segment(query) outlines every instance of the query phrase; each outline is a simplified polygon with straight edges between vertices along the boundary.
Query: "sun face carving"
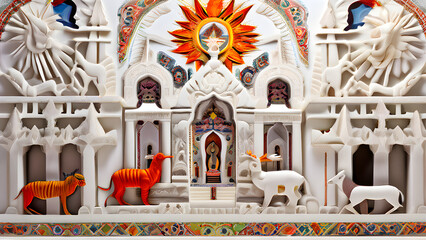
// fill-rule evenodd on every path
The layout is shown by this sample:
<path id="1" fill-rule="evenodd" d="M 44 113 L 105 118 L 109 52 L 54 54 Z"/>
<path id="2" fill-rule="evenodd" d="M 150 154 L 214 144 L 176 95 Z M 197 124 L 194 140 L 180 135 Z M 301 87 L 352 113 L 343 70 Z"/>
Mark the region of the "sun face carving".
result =
<path id="1" fill-rule="evenodd" d="M 62 28 L 61 24 L 56 21 L 58 17 L 52 13 L 48 4 L 40 8 L 39 3 L 30 3 L 20 8 L 17 13 L 13 15 L 9 23 L 5 28 L 5 32 L 2 37 L 2 40 L 8 47 L 17 46 L 12 54 L 17 61 L 14 67 L 29 79 L 34 78 L 41 79 L 42 82 L 56 78 L 60 79 L 63 82 L 61 71 L 69 73 L 73 63 L 71 56 L 75 51 L 70 47 L 53 38 L 53 34 L 55 30 Z"/>
<path id="2" fill-rule="evenodd" d="M 178 44 L 178 48 L 172 51 L 175 53 L 186 55 L 187 59 L 187 64 L 194 62 L 197 70 L 210 59 L 209 51 L 219 52 L 219 59 L 232 71 L 233 64 L 244 64 L 243 55 L 256 49 L 255 42 L 256 44 L 258 34 L 253 32 L 256 27 L 241 24 L 250 10 L 252 5 L 240 10 L 241 6 L 234 9 L 234 4 L 235 0 L 231 0 L 225 8 L 223 5 L 223 0 L 210 0 L 205 8 L 198 0 L 194 0 L 194 12 L 187 6 L 180 6 L 181 9 L 188 21 L 176 21 L 183 28 L 170 32 L 176 39 L 171 40 Z"/>
<path id="3" fill-rule="evenodd" d="M 405 74 L 410 70 L 410 62 L 415 61 L 424 54 L 424 42 L 417 36 L 423 33 L 422 28 L 418 24 L 413 14 L 403 14 L 404 9 L 401 7 L 390 12 L 387 8 L 382 7 L 375 10 L 380 14 L 367 16 L 364 20 L 374 27 L 370 35 L 372 40 L 366 43 L 371 46 L 371 53 L 368 60 L 375 69 L 386 69 L 386 73 L 391 71 L 396 77 L 400 77 L 401 72 Z M 383 84 L 387 86 L 387 81 Z"/>

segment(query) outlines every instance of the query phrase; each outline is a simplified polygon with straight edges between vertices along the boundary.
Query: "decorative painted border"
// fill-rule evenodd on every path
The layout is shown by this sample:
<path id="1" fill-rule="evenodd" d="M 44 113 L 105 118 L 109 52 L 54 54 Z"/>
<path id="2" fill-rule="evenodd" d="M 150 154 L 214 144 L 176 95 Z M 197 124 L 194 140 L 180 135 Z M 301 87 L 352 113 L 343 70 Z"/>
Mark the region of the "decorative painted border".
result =
<path id="1" fill-rule="evenodd" d="M 308 12 L 306 8 L 297 0 L 264 0 L 266 4 L 267 4 L 276 10 L 283 18 L 287 23 L 290 28 L 294 38 L 296 40 L 300 57 L 302 61 L 305 65 L 308 65 L 309 43 L 309 35 L 307 23 Z"/>
<path id="2" fill-rule="evenodd" d="M 9 21 L 11 16 L 20 9 L 20 7 L 31 1 L 32 0 L 15 0 L 9 4 L 0 14 L 0 39 L 3 32 L 3 30 L 5 26 Z"/>
<path id="3" fill-rule="evenodd" d="M 163 1 L 155 1 L 149 1 L 149 7 L 145 8 L 143 12 L 135 15 L 138 16 L 131 16 L 135 18 L 135 19 L 131 21 L 131 29 L 124 34 L 120 32 L 123 41 L 119 48 L 120 62 L 125 58 L 125 53 L 129 44 L 130 35 L 133 33 L 133 29 L 139 21 L 141 16 L 145 16 L 147 12 L 152 9 L 152 7 Z M 13 0 L 0 14 L 0 39 L 5 26 L 8 22 L 10 18 L 14 13 L 18 11 L 20 7 L 31 1 L 32 0 Z M 404 6 L 407 10 L 415 15 L 423 29 L 426 36 L 426 14 L 414 3 L 410 0 L 393 0 L 396 2 Z M 120 23 L 120 29 L 123 29 L 123 23 Z M 128 5 L 124 4 L 120 10 L 124 7 Z M 267 0 L 272 1 L 274 0 Z"/>
<path id="4" fill-rule="evenodd" d="M 414 15 L 418 20 L 419 23 L 422 27 L 425 34 L 426 36 L 426 14 L 415 4 L 410 0 L 394 0 L 394 1 L 403 6 L 408 11 L 414 14 Z"/>
<path id="5" fill-rule="evenodd" d="M 235 236 L 233 235 L 252 236 L 344 236 L 401 236 L 426 235 L 426 222 L 401 222 L 379 223 L 319 223 L 315 222 L 309 223 L 181 223 L 166 222 L 162 223 L 78 223 L 56 224 L 47 223 L 39 224 L 30 224 L 0 223 L 0 235 L 7 236 Z"/>
<path id="6" fill-rule="evenodd" d="M 167 0 L 143 0 L 131 1 L 129 0 L 119 8 L 118 12 L 119 20 L 119 34 L 118 39 L 119 49 L 118 47 L 119 62 L 122 63 L 126 58 L 128 49 L 135 34 L 135 28 L 137 28 L 144 17 L 153 9 L 160 4 Z"/>

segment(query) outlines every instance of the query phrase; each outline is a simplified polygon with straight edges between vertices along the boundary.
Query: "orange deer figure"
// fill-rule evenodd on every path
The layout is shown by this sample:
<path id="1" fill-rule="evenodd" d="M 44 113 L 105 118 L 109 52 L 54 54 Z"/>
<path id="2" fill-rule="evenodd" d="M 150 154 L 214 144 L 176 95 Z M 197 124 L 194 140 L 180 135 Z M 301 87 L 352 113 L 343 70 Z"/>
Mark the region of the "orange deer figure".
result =
<path id="1" fill-rule="evenodd" d="M 106 208 L 108 198 L 112 196 L 116 198 L 120 205 L 131 205 L 123 200 L 123 196 L 127 187 L 139 187 L 141 190 L 141 196 L 142 200 L 145 205 L 150 205 L 148 199 L 149 191 L 155 183 L 159 182 L 161 177 L 162 163 L 164 159 L 168 158 L 172 158 L 174 156 L 166 156 L 161 153 L 159 153 L 154 156 L 150 166 L 148 169 L 122 169 L 115 172 L 112 176 L 110 182 L 109 188 L 103 188 L 98 186 L 99 189 L 106 191 L 110 190 L 112 186 L 112 183 L 114 183 L 114 192 L 108 196 L 104 204 Z"/>
<path id="2" fill-rule="evenodd" d="M 24 203 L 24 209 L 26 213 L 32 214 L 32 212 L 41 215 L 41 214 L 34 210 L 28 207 L 32 201 L 34 197 L 44 200 L 48 198 L 58 197 L 59 195 L 62 205 L 65 214 L 71 215 L 67 209 L 66 202 L 66 197 L 74 193 L 77 186 L 85 186 L 86 184 L 85 180 L 83 175 L 74 172 L 78 171 L 76 170 L 70 175 L 63 174 L 67 178 L 63 181 L 37 181 L 29 183 L 22 188 L 19 193 L 15 200 L 23 193 Z"/>

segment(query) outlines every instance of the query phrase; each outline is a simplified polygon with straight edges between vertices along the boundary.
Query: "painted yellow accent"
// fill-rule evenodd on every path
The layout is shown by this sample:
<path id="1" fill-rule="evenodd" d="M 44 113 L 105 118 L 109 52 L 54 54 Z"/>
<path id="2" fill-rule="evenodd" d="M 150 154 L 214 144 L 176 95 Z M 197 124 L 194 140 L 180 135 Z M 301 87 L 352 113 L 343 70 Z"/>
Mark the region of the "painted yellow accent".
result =
<path id="1" fill-rule="evenodd" d="M 285 192 L 285 186 L 283 185 L 278 185 L 278 191 L 277 189 L 278 193 L 282 193 Z"/>
<path id="2" fill-rule="evenodd" d="M 230 24 L 227 22 L 219 18 L 207 18 L 203 20 L 202 20 L 197 26 L 196 30 L 194 32 L 193 39 L 195 43 L 197 48 L 201 50 L 205 53 L 208 54 L 207 50 L 203 48 L 200 42 L 199 36 L 201 28 L 205 25 L 212 22 L 216 22 L 221 24 L 226 27 L 226 28 L 228 32 L 228 42 L 227 46 L 218 54 L 221 54 L 227 51 L 232 47 L 233 43 L 233 30 Z"/>
<path id="3" fill-rule="evenodd" d="M 298 186 L 295 186 L 294 188 L 294 192 L 297 192 L 298 190 Z"/>
<path id="4" fill-rule="evenodd" d="M 210 115 L 210 118 L 214 120 L 217 116 L 213 111 Z"/>

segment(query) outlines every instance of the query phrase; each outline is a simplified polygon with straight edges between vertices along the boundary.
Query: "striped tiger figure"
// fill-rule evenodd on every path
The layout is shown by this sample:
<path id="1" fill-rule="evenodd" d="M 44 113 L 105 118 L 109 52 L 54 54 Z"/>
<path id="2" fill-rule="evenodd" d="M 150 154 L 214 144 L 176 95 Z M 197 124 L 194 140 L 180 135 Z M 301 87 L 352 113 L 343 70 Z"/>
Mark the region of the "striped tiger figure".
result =
<path id="1" fill-rule="evenodd" d="M 32 214 L 32 212 L 41 215 L 41 214 L 34 210 L 28 207 L 32 201 L 34 197 L 44 200 L 49 198 L 58 197 L 59 195 L 62 205 L 65 214 L 71 215 L 67 209 L 66 202 L 66 197 L 74 193 L 77 186 L 85 186 L 86 184 L 85 180 L 83 175 L 74 172 L 78 171 L 76 170 L 70 175 L 71 176 L 63 175 L 68 177 L 63 181 L 37 181 L 29 183 L 22 188 L 19 193 L 15 200 L 22 194 L 24 199 L 24 209 L 26 213 Z"/>
<path id="2" fill-rule="evenodd" d="M 163 160 L 167 158 L 171 158 L 174 156 L 166 156 L 161 153 L 159 153 L 154 156 L 150 166 L 148 169 L 121 169 L 117 171 L 112 175 L 109 188 L 103 188 L 98 186 L 99 189 L 106 191 L 110 190 L 112 186 L 112 183 L 114 183 L 114 192 L 107 197 L 105 201 L 105 207 L 106 207 L 108 198 L 112 196 L 117 199 L 120 205 L 130 205 L 123 200 L 123 196 L 127 187 L 139 187 L 141 190 L 141 196 L 142 200 L 145 205 L 150 205 L 148 201 L 148 197 L 150 188 L 156 183 L 160 181 L 161 176 L 162 164 Z"/>

